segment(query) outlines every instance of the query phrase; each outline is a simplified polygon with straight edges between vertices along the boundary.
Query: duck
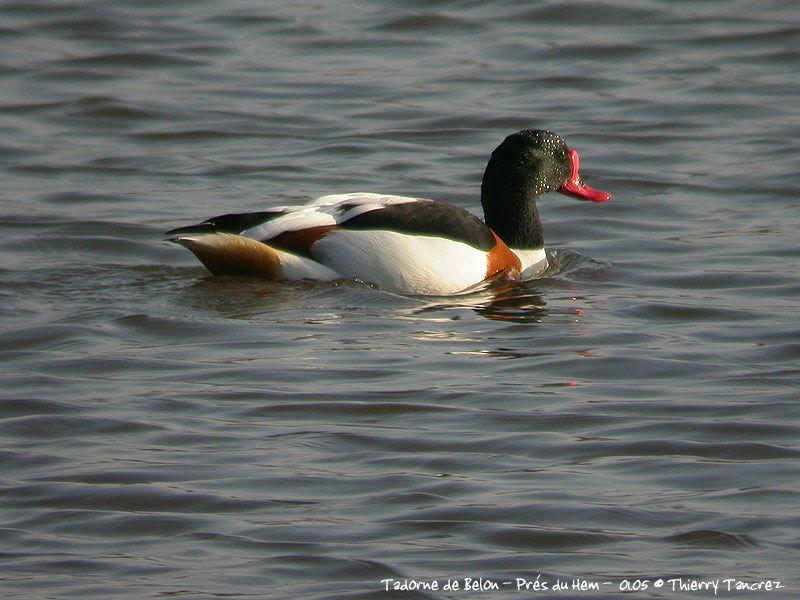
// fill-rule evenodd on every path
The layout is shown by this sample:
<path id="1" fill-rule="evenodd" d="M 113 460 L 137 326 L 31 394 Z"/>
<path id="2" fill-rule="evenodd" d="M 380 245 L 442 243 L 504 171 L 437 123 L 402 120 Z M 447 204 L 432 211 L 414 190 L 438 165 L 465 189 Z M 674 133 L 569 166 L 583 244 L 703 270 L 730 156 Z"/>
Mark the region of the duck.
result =
<path id="1" fill-rule="evenodd" d="M 225 214 L 166 232 L 166 239 L 190 250 L 213 275 L 239 275 L 286 281 L 355 279 L 400 294 L 437 296 L 458 294 L 495 278 L 534 279 L 543 274 L 549 265 L 536 201 L 542 194 L 555 191 L 583 200 L 605 202 L 612 196 L 585 185 L 579 175 L 579 156 L 559 135 L 545 130 L 526 129 L 509 135 L 490 155 L 480 186 L 484 221 L 462 207 L 428 199 L 364 192 L 325 195 L 301 206 L 276 206 L 263 211 Z"/>

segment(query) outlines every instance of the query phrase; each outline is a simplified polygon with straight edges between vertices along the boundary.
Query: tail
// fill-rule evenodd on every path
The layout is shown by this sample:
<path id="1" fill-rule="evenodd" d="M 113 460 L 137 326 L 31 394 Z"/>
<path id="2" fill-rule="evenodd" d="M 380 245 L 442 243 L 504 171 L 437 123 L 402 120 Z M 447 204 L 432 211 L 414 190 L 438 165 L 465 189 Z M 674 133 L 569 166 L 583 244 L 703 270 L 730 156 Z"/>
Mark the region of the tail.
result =
<path id="1" fill-rule="evenodd" d="M 281 257 L 284 253 L 256 240 L 233 234 L 221 232 L 205 233 L 186 233 L 170 232 L 171 236 L 168 240 L 183 246 L 192 252 L 213 275 L 244 275 L 270 279 L 281 279 L 286 278 L 282 264 Z"/>
<path id="2" fill-rule="evenodd" d="M 328 281 L 341 278 L 340 274 L 314 260 L 277 249 L 269 245 L 247 237 L 225 232 L 196 233 L 184 231 L 190 228 L 168 232 L 168 240 L 183 246 L 192 252 L 213 275 L 242 275 L 274 280 L 293 280 L 310 279 Z"/>

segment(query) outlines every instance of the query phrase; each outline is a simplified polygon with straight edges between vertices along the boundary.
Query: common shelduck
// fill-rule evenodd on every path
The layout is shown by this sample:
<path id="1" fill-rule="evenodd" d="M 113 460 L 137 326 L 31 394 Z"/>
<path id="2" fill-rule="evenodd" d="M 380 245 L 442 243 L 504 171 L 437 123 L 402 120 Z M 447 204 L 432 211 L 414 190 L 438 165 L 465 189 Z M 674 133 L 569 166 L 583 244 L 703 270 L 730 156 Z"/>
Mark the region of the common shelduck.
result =
<path id="1" fill-rule="evenodd" d="M 610 195 L 586 186 L 579 177 L 579 157 L 560 136 L 545 130 L 522 130 L 507 137 L 492 153 L 482 179 L 481 200 L 486 223 L 463 208 L 425 199 L 369 193 L 354 193 L 323 196 L 303 206 L 276 207 L 260 212 L 220 215 L 198 224 L 169 231 L 166 238 L 189 249 L 213 274 L 246 275 L 278 280 L 354 278 L 396 292 L 419 295 L 445 295 L 457 293 L 490 278 L 502 276 L 529 279 L 541 274 L 548 266 L 536 200 L 543 192 L 556 191 L 594 202 L 609 201 Z"/>

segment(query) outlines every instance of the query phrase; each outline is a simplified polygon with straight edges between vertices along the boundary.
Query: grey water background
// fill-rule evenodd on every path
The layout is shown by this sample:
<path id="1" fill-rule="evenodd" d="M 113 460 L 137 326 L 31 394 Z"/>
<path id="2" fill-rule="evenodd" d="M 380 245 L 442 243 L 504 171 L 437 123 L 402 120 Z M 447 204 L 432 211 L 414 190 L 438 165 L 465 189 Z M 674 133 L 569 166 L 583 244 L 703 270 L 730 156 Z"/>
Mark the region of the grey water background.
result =
<path id="1" fill-rule="evenodd" d="M 788 0 L 599 1 L 141 1 L 21 1 L 0 3 L 0 584 L 3 598 L 711 598 L 714 592 L 673 590 L 669 579 L 781 581 L 778 591 L 719 592 L 718 597 L 797 598 L 800 593 L 800 410 L 800 216 L 800 3 Z M 421 195 L 479 211 L 479 182 L 488 154 L 509 132 L 530 127 L 553 129 L 581 153 L 584 180 L 614 197 L 598 206 L 551 193 L 539 202 L 553 267 L 544 279 L 453 298 L 408 298 L 355 282 L 278 284 L 243 278 L 211 278 L 186 251 L 161 241 L 164 230 L 224 212 L 256 210 L 337 192 L 366 191 Z M 538 576 L 550 590 L 385 592 L 383 579 L 438 582 L 469 577 L 502 582 Z M 601 584 L 600 591 L 552 591 L 557 579 Z M 624 581 L 648 588 L 623 593 Z"/>

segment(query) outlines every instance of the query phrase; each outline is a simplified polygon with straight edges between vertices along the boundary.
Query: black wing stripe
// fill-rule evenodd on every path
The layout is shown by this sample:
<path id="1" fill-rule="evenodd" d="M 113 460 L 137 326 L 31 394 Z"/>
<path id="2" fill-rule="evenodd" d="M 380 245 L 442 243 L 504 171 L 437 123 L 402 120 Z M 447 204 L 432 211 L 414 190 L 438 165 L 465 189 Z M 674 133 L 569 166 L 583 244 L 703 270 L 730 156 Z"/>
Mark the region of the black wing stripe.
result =
<path id="1" fill-rule="evenodd" d="M 246 230 L 261 224 L 284 214 L 282 211 L 263 211 L 259 212 L 230 214 L 221 215 L 206 220 L 198 224 L 174 229 L 167 232 L 166 235 L 215 233 L 219 232 L 224 233 L 238 234 Z"/>
<path id="2" fill-rule="evenodd" d="M 407 203 L 395 204 L 362 213 L 339 224 L 341 229 L 365 230 L 372 229 L 387 230 L 405 234 L 434 236 L 461 242 L 485 251 L 491 250 L 496 243 L 491 231 L 478 217 L 461 208 L 438 202 L 411 202 Z"/>

